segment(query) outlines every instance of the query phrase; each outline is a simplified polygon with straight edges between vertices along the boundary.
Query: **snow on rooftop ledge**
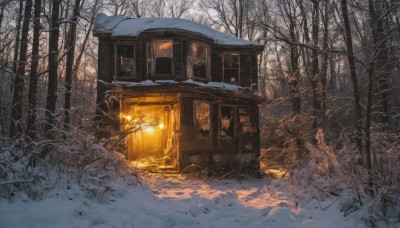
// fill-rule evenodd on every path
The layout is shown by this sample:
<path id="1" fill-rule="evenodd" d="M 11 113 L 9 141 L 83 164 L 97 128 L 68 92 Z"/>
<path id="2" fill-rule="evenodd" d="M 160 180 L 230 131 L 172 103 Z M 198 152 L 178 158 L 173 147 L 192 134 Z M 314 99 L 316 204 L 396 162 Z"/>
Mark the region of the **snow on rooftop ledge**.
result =
<path id="1" fill-rule="evenodd" d="M 95 33 L 100 33 L 109 34 L 113 37 L 124 36 L 130 36 L 135 37 L 139 36 L 142 32 L 152 30 L 160 29 L 181 30 L 193 33 L 210 39 L 214 41 L 214 43 L 222 45 L 239 46 L 247 46 L 262 47 L 262 45 L 246 40 L 235 37 L 215 30 L 204 25 L 184 19 L 176 18 L 127 18 L 120 16 L 108 16 L 103 13 L 98 13 L 95 19 L 93 31 Z"/>
<path id="2" fill-rule="evenodd" d="M 210 82 L 206 83 L 195 81 L 191 79 L 189 79 L 185 81 L 182 81 L 182 83 L 193 84 L 203 87 L 217 88 L 222 89 L 233 91 L 238 90 L 243 90 L 244 88 L 243 87 L 231 84 L 219 82 Z M 132 86 L 132 87 L 137 86 L 154 86 L 166 84 L 169 84 L 180 83 L 172 80 L 157 80 L 153 81 L 149 80 L 144 80 L 146 81 L 136 82 L 116 81 L 112 81 L 112 85 L 119 86 L 125 86 L 129 87 Z"/>
<path id="3" fill-rule="evenodd" d="M 196 84 L 200 86 L 205 87 L 221 88 L 223 89 L 230 90 L 235 91 L 233 90 L 243 89 L 243 87 L 231 84 L 219 82 L 211 82 L 205 83 L 194 81 L 190 79 L 187 80 L 183 82 L 186 83 Z"/>

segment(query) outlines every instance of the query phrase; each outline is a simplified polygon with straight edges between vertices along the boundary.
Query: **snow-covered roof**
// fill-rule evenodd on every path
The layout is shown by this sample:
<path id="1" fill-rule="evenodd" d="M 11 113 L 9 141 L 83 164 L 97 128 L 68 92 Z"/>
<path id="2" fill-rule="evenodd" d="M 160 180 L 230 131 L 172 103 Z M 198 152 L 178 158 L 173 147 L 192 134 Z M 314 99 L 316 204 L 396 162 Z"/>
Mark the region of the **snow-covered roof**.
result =
<path id="1" fill-rule="evenodd" d="M 108 16 L 103 13 L 96 14 L 93 31 L 96 34 L 102 33 L 110 35 L 112 37 L 123 37 L 130 36 L 135 37 L 139 36 L 142 32 L 147 31 L 161 29 L 186 31 L 213 40 L 215 44 L 231 46 L 249 46 L 262 47 L 262 45 L 246 40 L 242 39 L 220 32 L 201 24 L 191 21 L 185 19 L 175 18 L 128 18 L 120 16 Z"/>

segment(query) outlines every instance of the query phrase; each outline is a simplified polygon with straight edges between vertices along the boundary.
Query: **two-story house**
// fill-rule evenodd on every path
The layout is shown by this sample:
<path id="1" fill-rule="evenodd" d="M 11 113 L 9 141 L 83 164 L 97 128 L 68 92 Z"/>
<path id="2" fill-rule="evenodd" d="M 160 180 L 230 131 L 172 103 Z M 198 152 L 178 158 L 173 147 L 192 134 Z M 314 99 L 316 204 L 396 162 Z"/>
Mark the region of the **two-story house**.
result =
<path id="1" fill-rule="evenodd" d="M 256 95 L 258 72 L 257 57 L 263 50 L 264 46 L 219 32 L 208 27 L 185 19 L 169 18 L 139 18 L 135 19 L 116 16 L 110 16 L 100 13 L 96 17 L 93 33 L 99 39 L 98 56 L 98 104 L 104 99 L 104 82 L 112 86 L 113 91 L 120 98 L 120 123 L 121 131 L 132 131 L 126 138 L 126 155 L 128 159 L 136 162 L 138 166 L 160 170 L 168 168 L 182 171 L 189 166 L 197 166 L 216 171 L 233 169 L 252 168 L 257 171 L 259 166 L 258 160 L 260 147 L 258 106 L 262 100 Z"/>

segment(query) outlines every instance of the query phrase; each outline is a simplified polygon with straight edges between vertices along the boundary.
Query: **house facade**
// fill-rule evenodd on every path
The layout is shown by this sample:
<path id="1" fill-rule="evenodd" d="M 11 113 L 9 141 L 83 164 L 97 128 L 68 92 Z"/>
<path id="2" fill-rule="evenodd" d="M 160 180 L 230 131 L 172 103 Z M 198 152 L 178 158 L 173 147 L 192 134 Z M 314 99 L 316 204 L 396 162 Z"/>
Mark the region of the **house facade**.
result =
<path id="1" fill-rule="evenodd" d="M 188 20 L 172 18 L 141 18 L 135 19 L 116 16 L 110 16 L 100 13 L 96 17 L 93 33 L 99 39 L 98 56 L 98 107 L 104 109 L 103 101 L 105 91 L 111 88 L 119 100 L 119 113 L 118 118 L 121 131 L 128 132 L 126 139 L 126 157 L 134 162 L 140 167 L 155 170 L 174 170 L 183 172 L 189 167 L 199 167 L 217 172 L 236 169 L 258 170 L 258 160 L 260 147 L 258 106 L 261 102 L 260 97 L 256 95 L 258 72 L 257 56 L 263 51 L 263 46 L 246 40 L 236 38 Z"/>

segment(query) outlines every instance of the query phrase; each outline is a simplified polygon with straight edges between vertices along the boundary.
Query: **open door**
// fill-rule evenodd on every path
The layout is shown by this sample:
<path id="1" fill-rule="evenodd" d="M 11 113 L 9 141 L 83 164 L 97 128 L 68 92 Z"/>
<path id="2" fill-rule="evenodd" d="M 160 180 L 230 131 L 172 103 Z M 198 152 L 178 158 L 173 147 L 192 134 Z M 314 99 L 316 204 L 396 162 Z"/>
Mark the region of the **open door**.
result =
<path id="1" fill-rule="evenodd" d="M 131 108 L 131 112 L 135 118 L 140 118 L 140 126 L 139 130 L 131 134 L 131 137 L 128 138 L 128 144 L 132 144 L 128 148 L 128 153 L 131 154 L 130 159 L 138 168 L 147 169 L 154 171 L 157 171 L 161 169 L 174 169 L 176 165 L 176 154 L 174 128 L 174 123 L 173 112 L 170 105 L 133 105 Z"/>

